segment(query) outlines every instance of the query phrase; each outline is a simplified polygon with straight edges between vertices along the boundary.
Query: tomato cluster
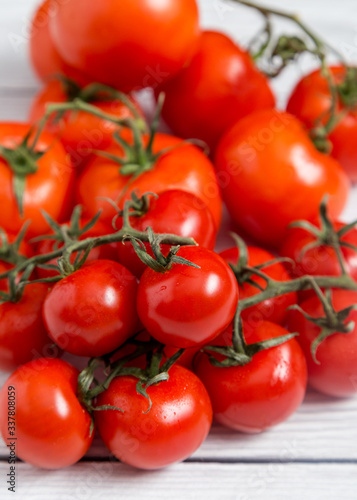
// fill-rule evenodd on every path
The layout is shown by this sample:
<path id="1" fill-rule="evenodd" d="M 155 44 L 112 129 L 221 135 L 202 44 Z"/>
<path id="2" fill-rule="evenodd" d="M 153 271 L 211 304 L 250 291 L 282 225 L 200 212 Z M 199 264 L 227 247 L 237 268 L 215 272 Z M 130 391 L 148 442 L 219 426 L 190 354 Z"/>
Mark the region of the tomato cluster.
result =
<path id="1" fill-rule="evenodd" d="M 344 130 L 355 127 L 354 95 L 357 78 L 352 69 L 332 68 L 329 83 L 335 81 L 338 99 L 319 71 L 301 81 L 292 95 L 286 112 L 277 111 L 268 78 L 259 70 L 252 55 L 222 33 L 200 30 L 196 0 L 143 0 L 58 2 L 45 0 L 32 20 L 30 52 L 33 67 L 45 85 L 33 101 L 28 124 L 0 124 L 0 230 L 0 370 L 13 371 L 0 392 L 0 430 L 5 441 L 8 437 L 7 388 L 15 390 L 17 455 L 37 467 L 54 469 L 70 465 L 81 459 L 90 447 L 95 427 L 111 453 L 124 462 L 142 469 L 158 469 L 189 457 L 206 439 L 213 420 L 241 432 L 258 433 L 287 419 L 303 402 L 307 384 L 330 395 L 343 396 L 357 393 L 357 243 L 356 228 L 338 220 L 348 196 L 350 179 L 355 180 L 355 141 L 344 141 Z M 223 201 L 238 231 L 253 240 L 248 246 L 241 237 L 233 234 L 236 244 L 218 254 L 214 249 L 221 223 Z M 130 92 L 151 86 L 158 106 L 152 122 L 147 123 L 142 110 Z M 90 360 L 81 372 L 65 360 L 67 354 Z M 160 112 L 176 136 L 158 131 Z M 331 146 L 322 153 L 320 145 Z"/>

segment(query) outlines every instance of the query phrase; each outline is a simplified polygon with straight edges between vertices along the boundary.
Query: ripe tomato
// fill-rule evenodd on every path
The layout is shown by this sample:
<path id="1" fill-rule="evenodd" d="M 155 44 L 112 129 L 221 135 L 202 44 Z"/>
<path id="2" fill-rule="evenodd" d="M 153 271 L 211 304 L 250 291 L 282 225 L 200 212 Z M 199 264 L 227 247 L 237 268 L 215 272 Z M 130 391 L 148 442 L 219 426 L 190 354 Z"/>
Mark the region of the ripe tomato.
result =
<path id="1" fill-rule="evenodd" d="M 295 88 L 289 100 L 287 107 L 287 111 L 295 115 L 310 129 L 314 128 L 319 119 L 323 118 L 323 123 L 326 123 L 332 103 L 331 94 L 326 78 L 322 75 L 321 70 L 317 70 L 302 78 Z M 340 97 L 337 109 L 337 113 L 347 111 L 345 115 L 341 115 L 341 119 L 328 137 L 332 144 L 332 148 L 331 155 L 339 161 L 353 182 L 357 182 L 357 148 L 355 139 L 357 132 L 357 111 L 355 105 L 345 105 Z M 331 67 L 330 70 L 336 83 L 342 85 L 346 77 L 346 69 L 343 67 Z"/>
<path id="2" fill-rule="evenodd" d="M 49 293 L 43 305 L 43 319 L 49 335 L 58 346 L 75 355 L 94 357 L 106 354 L 117 348 L 129 337 L 135 333 L 137 325 L 137 316 L 135 308 L 137 285 L 136 278 L 123 266 L 110 260 L 98 260 L 85 265 L 77 271 L 57 282 Z"/>
<path id="3" fill-rule="evenodd" d="M 157 2 L 150 0 L 122 0 L 119 4 L 110 0 L 93 0 L 90 4 L 85 0 L 78 0 L 74 2 L 62 2 L 56 15 L 51 18 L 50 29 L 56 48 L 65 61 L 72 66 L 90 75 L 94 80 L 109 84 L 124 91 L 154 86 L 171 77 L 180 70 L 193 54 L 199 36 L 198 9 L 195 0 L 168 0 Z"/>
<path id="4" fill-rule="evenodd" d="M 119 129 L 117 125 L 107 120 L 102 119 L 89 113 L 82 111 L 71 112 L 69 111 L 59 120 L 53 120 L 48 122 L 47 129 L 49 132 L 59 136 L 66 150 L 71 156 L 73 166 L 79 169 L 83 167 L 93 153 L 93 150 L 101 150 L 107 148 L 113 141 L 112 134 Z M 65 84 L 58 80 L 50 80 L 42 90 L 35 97 L 30 110 L 29 121 L 32 123 L 36 122 L 44 116 L 48 103 L 63 103 L 71 101 L 75 99 L 77 95 L 69 95 Z M 100 111 L 121 119 L 133 117 L 131 110 L 118 99 L 100 100 L 96 98 L 87 100 L 89 103 L 96 106 Z M 134 108 L 136 108 L 138 115 L 143 115 L 137 104 L 129 97 L 128 97 Z"/>
<path id="5" fill-rule="evenodd" d="M 163 191 L 157 199 L 151 198 L 150 203 L 149 211 L 141 217 L 131 217 L 130 222 L 133 228 L 139 231 L 145 231 L 147 227 L 151 227 L 155 233 L 169 233 L 178 235 L 184 237 L 192 237 L 200 245 L 209 249 L 213 250 L 215 245 L 216 231 L 215 224 L 212 216 L 208 209 L 197 197 L 190 193 L 178 190 Z M 118 251 L 119 261 L 133 273 L 139 278 L 147 267 L 137 256 L 131 243 L 126 242 L 118 245 Z M 167 245 L 162 245 L 161 251 L 166 255 L 171 247 Z M 145 244 L 147 251 L 152 255 L 151 249 L 149 244 Z M 118 228 L 122 222 L 121 220 L 117 224 Z"/>
<path id="6" fill-rule="evenodd" d="M 89 448 L 93 438 L 90 434 L 91 419 L 89 414 L 81 405 L 76 396 L 78 370 L 66 362 L 61 360 L 46 358 L 42 358 L 26 364 L 17 369 L 7 380 L 0 391 L 0 429 L 3 438 L 8 445 L 13 436 L 9 435 L 8 426 L 8 410 L 14 407 L 8 405 L 10 396 L 15 403 L 16 423 L 14 431 L 16 439 L 15 444 L 17 457 L 35 466 L 46 469 L 58 469 L 74 464 L 83 457 Z"/>
<path id="7" fill-rule="evenodd" d="M 289 311 L 288 329 L 300 332 L 298 339 L 306 355 L 309 375 L 309 385 L 319 391 L 333 396 L 344 397 L 357 393 L 357 311 L 352 311 L 345 322 L 356 322 L 353 329 L 349 334 L 336 333 L 325 339 L 318 347 L 316 353 L 318 364 L 313 360 L 311 349 L 312 344 L 321 332 L 321 328 L 309 321 L 298 311 Z M 334 290 L 332 294 L 332 304 L 337 312 L 357 303 L 357 292 L 342 290 Z M 302 310 L 314 318 L 320 318 L 325 316 L 322 305 L 318 297 L 314 296 L 301 303 Z"/>
<path id="8" fill-rule="evenodd" d="M 223 196 L 234 222 L 260 243 L 275 247 L 279 247 L 285 235 L 288 224 L 298 219 L 314 220 L 318 214 L 320 204 L 324 195 L 329 194 L 329 212 L 332 217 L 338 217 L 345 205 L 349 187 L 348 178 L 336 160 L 318 152 L 307 136 L 300 122 L 291 115 L 273 110 L 266 110 L 254 113 L 238 122 L 223 137 L 216 152 L 216 166 L 219 172 Z"/>
<path id="9" fill-rule="evenodd" d="M 38 357 L 52 354 L 51 347 L 53 343 L 48 336 L 42 320 L 42 307 L 48 291 L 48 285 L 39 283 L 26 286 L 22 297 L 17 303 L 9 302 L 4 302 L 0 304 L 0 370 L 8 371 L 12 371 L 20 365 Z"/>
<path id="10" fill-rule="evenodd" d="M 195 371 L 203 382 L 211 398 L 214 418 L 219 422 L 229 428 L 248 433 L 258 433 L 282 422 L 295 412 L 303 400 L 305 395 L 307 379 L 307 371 L 305 357 L 298 343 L 294 338 L 287 342 L 254 355 L 252 361 L 244 366 L 237 366 L 221 368 L 211 365 L 207 353 L 199 353 L 195 360 Z M 286 330 L 280 326 L 269 322 L 262 322 L 256 325 L 245 322 L 244 327 L 244 333 L 247 344 L 258 342 L 287 334 Z M 214 344 L 231 345 L 231 342 L 220 342 L 226 335 L 222 336 Z"/>
<path id="11" fill-rule="evenodd" d="M 191 62 L 175 77 L 157 88 L 156 92 L 164 91 L 166 95 L 163 111 L 163 116 L 168 124 L 178 136 L 186 138 L 198 138 L 204 140 L 213 151 L 223 133 L 239 119 L 257 110 L 274 107 L 275 100 L 266 78 L 255 66 L 248 52 L 243 50 L 224 34 L 212 31 L 204 31 L 201 36 L 199 45 Z"/>
<path id="12" fill-rule="evenodd" d="M 204 248 L 189 246 L 180 248 L 178 255 L 198 265 L 200 269 L 180 264 L 173 264 L 170 270 L 163 273 L 156 272 L 149 268 L 144 272 L 139 283 L 137 299 L 137 308 L 140 320 L 144 326 L 154 338 L 165 344 L 181 348 L 191 347 L 208 342 L 214 338 L 226 328 L 233 319 L 237 305 L 238 295 L 238 286 L 233 273 L 223 259 L 213 252 Z"/>
<path id="13" fill-rule="evenodd" d="M 177 189 L 189 192 L 198 197 L 203 202 L 202 206 L 208 206 L 213 216 L 217 230 L 220 225 L 222 210 L 222 201 L 213 165 L 200 149 L 192 145 L 182 143 L 181 139 L 160 133 L 155 136 L 152 153 L 156 154 L 163 151 L 167 148 L 172 148 L 151 165 L 151 169 L 146 171 L 136 178 L 132 176 L 125 176 L 120 173 L 120 166 L 114 161 L 98 157 L 94 158 L 87 164 L 78 180 L 77 193 L 77 200 L 84 208 L 86 216 L 93 217 L 101 208 L 103 221 L 111 222 L 116 213 L 113 207 L 102 197 L 118 201 L 121 208 L 124 202 L 131 198 L 131 192 L 135 190 L 139 196 L 149 191 L 158 194 L 164 191 Z M 107 152 L 123 158 L 124 154 L 120 146 L 116 145 L 108 148 Z M 148 136 L 144 136 L 145 144 L 148 140 Z"/>
<path id="14" fill-rule="evenodd" d="M 169 372 L 169 380 L 147 387 L 147 392 L 152 402 L 152 407 L 148 413 L 148 400 L 136 392 L 137 379 L 130 376 L 117 377 L 111 383 L 108 389 L 98 397 L 97 405 L 113 405 L 124 411 L 107 410 L 95 412 L 95 421 L 100 434 L 108 449 L 119 459 L 123 462 L 142 469 L 158 469 L 183 460 L 191 455 L 203 442 L 207 436 L 210 429 L 212 418 L 212 407 L 206 389 L 198 378 L 190 371 L 180 366 L 173 365 Z"/>
<path id="15" fill-rule="evenodd" d="M 50 78 L 57 74 L 63 74 L 69 77 L 74 78 L 84 83 L 88 81 L 88 77 L 84 76 L 81 72 L 71 67 L 62 59 L 54 45 L 49 30 L 49 25 L 51 17 L 56 14 L 59 5 L 55 2 L 51 3 L 51 0 L 45 0 L 36 11 L 31 22 L 29 45 L 29 53 L 31 64 L 37 75 L 42 81 L 46 81 Z"/>
<path id="16" fill-rule="evenodd" d="M 290 293 L 281 296 L 265 300 L 256 306 L 254 306 L 242 312 L 242 318 L 249 320 L 250 323 L 266 320 L 283 325 L 287 314 L 287 308 L 297 302 L 297 297 L 296 293 Z M 270 261 L 276 258 L 272 254 L 258 247 L 248 246 L 249 259 L 248 264 L 251 268 Z M 290 281 L 290 276 L 283 264 L 277 263 L 260 269 L 269 277 L 278 281 Z M 260 293 L 260 289 L 244 281 L 239 287 L 239 293 L 240 299 L 247 298 Z M 219 254 L 228 264 L 237 265 L 240 250 L 236 247 L 225 250 Z M 266 286 L 266 281 L 261 277 L 253 274 L 248 277 L 264 289 Z"/>
<path id="17" fill-rule="evenodd" d="M 54 220 L 62 220 L 68 217 L 72 209 L 72 191 L 74 180 L 74 175 L 70 160 L 60 143 L 56 141 L 55 137 L 45 132 L 41 136 L 36 146 L 35 153 L 42 153 L 41 157 L 36 161 L 37 171 L 26 175 L 23 203 L 24 218 L 21 217 L 14 193 L 14 188 L 13 184 L 14 174 L 12 169 L 0 150 L 0 204 L 2 208 L 0 212 L 0 227 L 11 232 L 19 232 L 25 220 L 32 220 L 26 236 L 30 237 L 45 233 L 49 226 L 39 210 L 44 209 Z M 20 145 L 30 130 L 30 125 L 19 123 L 0 123 L 0 146 L 12 149 Z M 19 152 L 19 160 L 21 164 L 22 153 Z M 25 150 L 24 155 L 29 154 Z"/>

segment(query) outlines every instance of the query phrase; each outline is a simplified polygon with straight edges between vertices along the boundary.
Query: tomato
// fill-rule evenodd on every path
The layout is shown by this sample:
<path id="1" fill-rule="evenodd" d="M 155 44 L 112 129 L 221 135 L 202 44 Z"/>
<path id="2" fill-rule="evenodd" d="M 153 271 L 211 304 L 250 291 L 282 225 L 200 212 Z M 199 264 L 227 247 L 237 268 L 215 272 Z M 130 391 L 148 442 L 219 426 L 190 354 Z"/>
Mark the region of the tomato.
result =
<path id="1" fill-rule="evenodd" d="M 130 376 L 122 376 L 114 379 L 107 390 L 98 397 L 97 405 L 113 405 L 124 411 L 107 410 L 95 412 L 95 421 L 100 434 L 106 446 L 120 461 L 142 469 L 158 469 L 183 460 L 191 455 L 200 446 L 207 436 L 210 429 L 212 418 L 212 407 L 206 389 L 197 377 L 190 371 L 180 366 L 171 366 L 168 380 L 147 388 L 147 392 L 152 402 L 152 408 L 148 411 L 148 400 L 136 392 L 137 379 Z"/>
<path id="2" fill-rule="evenodd" d="M 321 332 L 321 328 L 309 321 L 298 311 L 290 311 L 288 325 L 289 329 L 299 332 L 299 341 L 305 353 L 308 367 L 310 386 L 319 391 L 333 396 L 342 397 L 354 395 L 357 391 L 357 311 L 351 311 L 345 323 L 356 322 L 353 329 L 349 334 L 339 333 L 334 333 L 319 344 L 316 353 L 317 364 L 313 359 L 311 351 L 312 344 Z M 342 290 L 333 290 L 332 295 L 332 303 L 335 310 L 339 311 L 357 303 L 357 292 Z M 314 296 L 301 303 L 302 310 L 314 318 L 320 318 L 325 316 L 322 305 L 318 297 Z"/>
<path id="3" fill-rule="evenodd" d="M 267 110 L 254 113 L 238 122 L 223 137 L 216 152 L 216 166 L 219 173 L 223 196 L 231 216 L 238 226 L 259 242 L 276 248 L 280 246 L 285 236 L 287 227 L 292 222 L 298 219 L 314 220 L 318 214 L 320 204 L 324 195 L 329 194 L 329 212 L 332 218 L 338 217 L 345 205 L 349 187 L 348 178 L 336 160 L 318 152 L 306 134 L 301 123 L 291 115 L 273 110 Z"/>
<path id="4" fill-rule="evenodd" d="M 63 74 L 83 82 L 89 81 L 87 77 L 77 70 L 71 67 L 62 59 L 54 45 L 50 34 L 49 27 L 50 19 L 56 13 L 58 6 L 55 2 L 51 4 L 51 0 L 45 0 L 36 11 L 31 22 L 30 30 L 29 49 L 30 60 L 33 68 L 37 75 L 42 81 L 46 81 L 51 77 L 57 74 Z"/>
<path id="5" fill-rule="evenodd" d="M 139 196 L 149 191 L 158 194 L 164 191 L 177 189 L 189 192 L 198 197 L 202 202 L 203 207 L 207 205 L 215 220 L 216 228 L 220 225 L 222 210 L 222 202 L 216 176 L 213 165 L 200 149 L 192 145 L 182 143 L 181 139 L 161 133 L 155 135 L 153 149 L 154 155 L 169 148 L 158 160 L 148 160 L 148 170 L 141 173 L 138 177 L 121 175 L 119 166 L 116 162 L 98 157 L 89 161 L 78 180 L 77 193 L 77 200 L 84 208 L 86 216 L 92 217 L 102 208 L 102 220 L 111 223 L 112 219 L 116 214 L 114 208 L 102 197 L 114 200 L 119 199 L 119 206 L 123 207 L 123 202 L 131 198 L 131 192 L 135 190 Z M 108 148 L 107 152 L 123 158 L 124 154 L 120 146 L 116 145 Z M 144 136 L 146 145 L 149 137 Z"/>
<path id="6" fill-rule="evenodd" d="M 89 3 L 85 0 L 78 0 L 74 2 L 62 2 L 56 15 L 50 19 L 50 32 L 57 50 L 67 63 L 92 77 L 94 81 L 99 81 L 127 91 L 156 85 L 171 77 L 180 70 L 193 54 L 199 37 L 198 10 L 195 0 L 167 0 L 159 2 L 150 0 L 121 0 L 120 4 L 111 0 L 95 0 Z"/>
<path id="7" fill-rule="evenodd" d="M 169 233 L 178 235 L 184 237 L 191 237 L 200 245 L 209 249 L 213 250 L 215 245 L 216 231 L 215 225 L 213 217 L 206 206 L 195 196 L 190 193 L 178 190 L 163 191 L 157 199 L 151 198 L 150 203 L 149 211 L 140 217 L 131 217 L 130 222 L 133 228 L 139 231 L 145 231 L 147 227 L 151 227 L 155 233 Z M 145 270 L 146 266 L 137 256 L 130 241 L 118 245 L 118 251 L 119 261 L 139 278 Z M 166 245 L 162 245 L 162 250 L 164 254 L 168 253 L 170 246 Z M 147 250 L 152 255 L 151 249 L 149 244 L 145 244 Z M 117 222 L 117 227 L 121 225 L 121 220 Z"/>
<path id="8" fill-rule="evenodd" d="M 180 264 L 173 264 L 170 270 L 163 273 L 156 272 L 149 268 L 144 272 L 139 283 L 137 299 L 137 309 L 141 322 L 153 337 L 165 344 L 181 348 L 191 347 L 208 342 L 214 338 L 226 328 L 233 319 L 237 305 L 238 295 L 238 286 L 233 273 L 223 259 L 213 252 L 204 248 L 189 246 L 180 248 L 177 255 L 198 265 L 200 269 Z"/>
<path id="9" fill-rule="evenodd" d="M 198 138 L 204 140 L 213 151 L 223 133 L 239 119 L 259 109 L 274 108 L 275 100 L 266 78 L 255 66 L 248 52 L 240 48 L 227 36 L 222 33 L 211 31 L 204 31 L 201 36 L 199 45 L 191 62 L 176 76 L 156 89 L 157 96 L 160 91 L 164 91 L 166 95 L 163 111 L 163 117 L 177 135 L 186 138 Z"/>
<path id="10" fill-rule="evenodd" d="M 328 118 L 332 103 L 331 94 L 326 78 L 322 75 L 321 70 L 317 70 L 302 78 L 294 89 L 287 106 L 287 111 L 295 115 L 305 124 L 308 129 L 312 129 L 322 117 L 325 124 Z M 332 148 L 331 155 L 340 162 L 353 182 L 357 182 L 357 148 L 355 139 L 357 131 L 357 111 L 355 105 L 347 106 L 340 98 L 337 107 L 337 113 L 342 113 L 337 125 L 328 136 L 332 144 Z M 343 84 L 346 76 L 346 69 L 343 67 L 331 67 L 330 70 L 336 83 Z"/>
<path id="11" fill-rule="evenodd" d="M 60 143 L 51 135 L 45 132 L 41 136 L 36 146 L 35 153 L 42 153 L 41 157 L 36 161 L 36 171 L 26 175 L 25 187 L 23 199 L 23 206 L 24 218 L 21 217 L 14 193 L 13 183 L 14 175 L 9 163 L 5 159 L 0 149 L 0 204 L 2 208 L 0 214 L 0 227 L 11 232 L 19 232 L 26 219 L 31 221 L 27 234 L 28 238 L 48 232 L 48 224 L 39 209 L 43 210 L 55 220 L 62 220 L 68 217 L 72 209 L 72 194 L 74 175 L 70 160 Z M 30 125 L 19 123 L 0 123 L 0 146 L 12 149 L 21 144 L 30 129 Z"/>
<path id="12" fill-rule="evenodd" d="M 12 245 L 18 236 L 12 233 L 7 233 L 6 235 L 7 243 L 4 244 L 4 240 L 0 234 L 0 274 L 1 274 L 15 267 L 16 263 L 12 261 L 11 256 L 9 256 L 7 250 L 7 244 Z M 18 249 L 19 256 L 30 258 L 33 254 L 33 250 L 29 243 L 26 242 L 26 240 L 22 239 Z M 8 279 L 4 278 L 0 280 L 0 291 L 8 292 L 9 289 L 8 284 Z"/>
<path id="13" fill-rule="evenodd" d="M 117 261 L 118 248 L 119 244 L 117 243 L 113 243 L 111 244 L 103 245 L 93 248 L 87 257 L 86 262 L 87 263 L 100 259 L 104 259 Z M 107 235 L 113 233 L 114 231 L 112 227 L 98 220 L 93 227 L 80 236 L 79 240 Z M 54 250 L 63 246 L 62 242 L 58 244 L 57 240 L 53 239 L 43 239 L 35 245 L 35 251 L 36 255 L 43 255 L 54 251 Z M 37 276 L 42 279 L 57 275 L 59 274 L 55 270 L 43 269 L 37 266 L 36 270 Z M 89 221 L 88 219 L 82 219 L 80 222 L 80 227 L 82 230 Z M 47 262 L 46 264 L 57 265 L 58 257 Z M 71 261 L 73 264 L 78 252 L 73 252 L 71 256 Z M 62 225 L 70 226 L 70 222 L 68 222 Z M 66 232 L 72 234 L 69 230 Z"/>
<path id="14" fill-rule="evenodd" d="M 207 353 L 199 353 L 195 360 L 195 371 L 203 382 L 210 396 L 212 403 L 214 419 L 225 426 L 240 431 L 248 433 L 258 433 L 282 422 L 294 413 L 304 399 L 307 381 L 307 371 L 305 357 L 298 343 L 294 338 L 283 344 L 260 352 L 254 355 L 252 361 L 244 366 L 223 367 L 216 367 L 211 364 Z M 269 322 L 261 322 L 254 325 L 247 322 L 244 325 L 244 333 L 247 344 L 258 342 L 287 334 L 286 330 L 280 326 Z M 218 344 L 231 345 L 231 342 L 220 342 L 223 337 L 218 340 Z"/>
<path id="15" fill-rule="evenodd" d="M 287 314 L 287 308 L 297 302 L 297 297 L 296 293 L 290 293 L 277 297 L 268 299 L 242 312 L 242 318 L 249 320 L 250 323 L 266 320 L 283 325 Z M 249 256 L 248 261 L 248 266 L 253 267 L 266 263 L 275 259 L 274 255 L 258 247 L 248 246 L 248 252 Z M 283 264 L 277 263 L 260 269 L 269 277 L 278 281 L 290 281 L 290 276 Z M 260 289 L 244 281 L 239 287 L 239 293 L 240 299 L 247 298 L 260 293 Z M 236 247 L 225 250 L 219 254 L 228 264 L 237 265 L 239 256 L 239 251 Z M 261 277 L 253 274 L 248 277 L 264 289 L 266 286 L 266 281 Z"/>
<path id="16" fill-rule="evenodd" d="M 107 148 L 113 141 L 112 136 L 114 132 L 118 130 L 118 126 L 113 123 L 83 111 L 70 112 L 69 110 L 60 120 L 50 120 L 47 126 L 47 130 L 52 133 L 59 136 L 66 150 L 71 156 L 73 165 L 79 169 L 85 164 L 93 153 L 93 149 L 100 150 Z M 29 121 L 32 123 L 36 122 L 44 116 L 48 103 L 63 103 L 72 101 L 77 97 L 81 97 L 80 93 L 82 89 L 78 88 L 78 96 L 75 92 L 71 96 L 66 89 L 66 85 L 62 82 L 58 80 L 50 80 L 46 85 L 35 97 L 30 110 Z M 111 115 L 115 118 L 122 119 L 133 117 L 132 111 L 118 99 L 111 98 L 106 100 L 102 97 L 101 100 L 94 96 L 93 99 L 87 99 L 89 103 L 96 106 L 100 111 Z M 140 117 L 142 114 L 137 104 L 129 96 L 128 99 Z"/>
<path id="17" fill-rule="evenodd" d="M 38 357 L 53 354 L 51 345 L 54 344 L 48 336 L 42 320 L 42 307 L 48 291 L 48 285 L 39 283 L 26 286 L 21 299 L 17 302 L 4 302 L 0 304 L 0 370 L 9 371 L 13 370 L 20 365 Z"/>
<path id="18" fill-rule="evenodd" d="M 122 265 L 108 260 L 99 260 L 90 263 L 55 284 L 45 300 L 43 307 L 43 319 L 49 335 L 58 346 L 71 353 L 80 356 L 96 357 L 108 353 L 117 348 L 129 337 L 135 333 L 137 325 L 137 317 L 135 307 L 137 284 L 135 277 Z"/>
<path id="19" fill-rule="evenodd" d="M 21 459 L 35 466 L 46 469 L 57 469 L 71 465 L 75 463 L 82 458 L 89 448 L 93 438 L 90 434 L 91 419 L 89 414 L 81 405 L 76 397 L 78 370 L 66 362 L 61 360 L 45 358 L 30 362 L 20 367 L 7 379 L 0 392 L 0 426 L 2 437 L 7 444 L 15 441 L 16 456 Z M 9 435 L 8 408 L 16 413 L 15 429 L 11 431 L 15 433 L 16 441 Z M 10 405 L 10 401 L 14 402 L 14 406 Z"/>

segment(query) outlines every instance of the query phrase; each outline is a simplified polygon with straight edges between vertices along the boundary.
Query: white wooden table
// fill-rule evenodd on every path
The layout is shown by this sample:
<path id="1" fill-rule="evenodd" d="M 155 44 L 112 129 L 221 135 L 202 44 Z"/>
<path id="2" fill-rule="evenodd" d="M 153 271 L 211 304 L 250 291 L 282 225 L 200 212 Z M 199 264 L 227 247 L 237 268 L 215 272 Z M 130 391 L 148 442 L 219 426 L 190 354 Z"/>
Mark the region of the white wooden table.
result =
<path id="1" fill-rule="evenodd" d="M 112 494 L 114 498 L 158 500 L 174 499 L 237 500 L 336 500 L 357 500 L 357 397 L 347 400 L 336 400 L 310 391 L 299 411 L 285 423 L 262 435 L 244 436 L 215 425 L 206 442 L 189 460 L 161 471 L 149 472 L 138 471 L 112 460 L 97 438 L 85 459 L 73 467 L 60 471 L 42 471 L 21 463 L 17 464 L 16 494 L 7 492 L 8 453 L 4 444 L 0 442 L 0 499 L 102 500 Z M 30 101 L 39 86 L 31 71 L 27 58 L 27 23 L 38 0 L 0 0 L 0 120 L 25 120 Z M 269 0 L 261 1 L 266 4 L 299 12 L 319 32 L 342 51 L 349 60 L 357 62 L 357 0 L 351 0 Z M 203 25 L 209 27 L 218 28 L 233 35 L 241 42 L 246 43 L 251 35 L 258 17 L 246 9 L 230 7 L 221 0 L 200 0 Z M 274 84 L 281 106 L 297 78 L 311 68 L 314 62 L 304 57 L 296 69 L 290 69 Z M 357 217 L 357 191 L 355 188 L 344 215 L 347 221 Z M 0 374 L 0 387 L 7 377 Z"/>

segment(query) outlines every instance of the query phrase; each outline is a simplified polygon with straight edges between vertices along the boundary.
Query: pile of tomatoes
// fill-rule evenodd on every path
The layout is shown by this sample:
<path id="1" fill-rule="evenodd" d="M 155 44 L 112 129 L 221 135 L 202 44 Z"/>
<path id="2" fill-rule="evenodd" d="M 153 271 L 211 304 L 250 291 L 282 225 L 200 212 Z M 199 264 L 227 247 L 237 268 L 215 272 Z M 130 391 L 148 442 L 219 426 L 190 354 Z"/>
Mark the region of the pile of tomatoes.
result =
<path id="1" fill-rule="evenodd" d="M 118 3 L 102 0 L 67 2 L 45 0 L 33 17 L 29 52 L 33 67 L 45 84 L 32 103 L 28 123 L 0 123 L 0 228 L 0 369 L 13 372 L 0 390 L 0 429 L 4 440 L 16 437 L 16 456 L 36 466 L 53 469 L 68 466 L 80 460 L 90 447 L 96 429 L 113 456 L 140 469 L 157 469 L 191 456 L 207 437 L 213 420 L 241 432 L 258 433 L 287 419 L 303 401 L 308 381 L 313 388 L 338 397 L 357 393 L 357 229 L 338 220 L 346 202 L 351 181 L 357 180 L 357 145 L 351 138 L 357 129 L 357 78 L 353 69 L 340 67 L 330 69 L 339 97 L 333 113 L 342 112 L 327 139 L 331 154 L 319 151 L 311 139 L 327 123 L 333 95 L 324 75 L 319 70 L 301 80 L 292 95 L 286 112 L 278 111 L 267 77 L 259 70 L 250 54 L 221 32 L 201 31 L 196 0 L 122 0 Z M 238 231 L 250 244 L 233 235 L 231 247 L 218 254 L 214 250 L 222 216 L 223 201 Z M 157 99 L 157 111 L 151 124 L 147 122 L 132 92 L 151 86 Z M 157 132 L 160 114 L 176 135 Z M 76 367 L 75 357 L 90 359 L 81 373 Z"/>

